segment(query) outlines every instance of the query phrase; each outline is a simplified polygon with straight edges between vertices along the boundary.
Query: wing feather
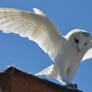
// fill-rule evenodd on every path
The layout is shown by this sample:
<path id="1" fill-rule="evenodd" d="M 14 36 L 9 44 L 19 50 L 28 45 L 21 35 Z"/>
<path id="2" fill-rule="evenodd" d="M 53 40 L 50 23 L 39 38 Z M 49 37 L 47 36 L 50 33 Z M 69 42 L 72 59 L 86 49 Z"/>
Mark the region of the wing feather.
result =
<path id="1" fill-rule="evenodd" d="M 90 48 L 86 53 L 83 58 L 82 61 L 89 59 L 91 59 L 92 57 L 92 48 Z"/>
<path id="2" fill-rule="evenodd" d="M 92 39 L 91 41 L 88 48 L 89 48 L 87 52 L 85 53 L 84 57 L 83 57 L 81 62 L 87 59 L 91 59 L 92 57 Z"/>
<path id="3" fill-rule="evenodd" d="M 3 32 L 8 33 L 12 33 L 10 32 L 18 34 L 23 37 L 27 37 L 31 40 L 35 41 L 46 53 L 48 53 L 51 58 L 54 59 L 54 58 L 60 49 L 62 44 L 61 44 L 64 38 L 63 38 L 57 30 L 57 28 L 55 26 L 48 18 L 43 12 L 42 14 L 42 11 L 36 9 L 35 12 L 39 14 L 34 14 L 29 12 L 15 9 L 7 8 L 0 8 L 0 28 Z"/>

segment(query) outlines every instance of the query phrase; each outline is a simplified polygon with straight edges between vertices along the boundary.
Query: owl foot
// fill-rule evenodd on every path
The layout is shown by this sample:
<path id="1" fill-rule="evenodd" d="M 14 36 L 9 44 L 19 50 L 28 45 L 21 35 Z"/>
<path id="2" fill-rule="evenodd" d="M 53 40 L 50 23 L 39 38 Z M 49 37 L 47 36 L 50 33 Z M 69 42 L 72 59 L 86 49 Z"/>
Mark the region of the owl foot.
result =
<path id="1" fill-rule="evenodd" d="M 67 87 L 70 87 L 76 89 L 78 88 L 77 84 L 71 84 L 69 83 L 68 82 Z"/>

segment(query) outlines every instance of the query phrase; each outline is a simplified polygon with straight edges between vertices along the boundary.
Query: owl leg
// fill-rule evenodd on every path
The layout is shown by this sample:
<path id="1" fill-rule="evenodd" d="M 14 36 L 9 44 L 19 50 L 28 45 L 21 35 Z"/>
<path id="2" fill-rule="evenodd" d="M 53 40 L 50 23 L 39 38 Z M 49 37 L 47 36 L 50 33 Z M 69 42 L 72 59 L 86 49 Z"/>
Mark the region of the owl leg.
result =
<path id="1" fill-rule="evenodd" d="M 77 66 L 70 66 L 72 67 L 68 67 L 67 72 L 67 80 L 70 81 L 69 83 L 66 83 L 68 87 L 74 88 L 78 88 L 77 84 L 72 84 L 71 82 L 74 76 L 77 70 Z"/>

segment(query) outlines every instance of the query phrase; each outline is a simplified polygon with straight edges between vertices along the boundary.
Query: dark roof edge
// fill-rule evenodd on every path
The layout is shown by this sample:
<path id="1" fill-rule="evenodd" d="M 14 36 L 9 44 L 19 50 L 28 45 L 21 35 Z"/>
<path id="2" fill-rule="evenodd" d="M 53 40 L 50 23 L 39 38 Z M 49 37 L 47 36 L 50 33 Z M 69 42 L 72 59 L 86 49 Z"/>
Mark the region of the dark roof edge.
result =
<path id="1" fill-rule="evenodd" d="M 57 90 L 64 90 L 64 91 L 68 90 L 69 92 L 72 91 L 79 92 L 83 92 L 77 89 L 72 89 L 65 86 L 62 86 L 53 82 L 50 81 L 39 77 L 28 73 L 21 70 L 13 66 L 10 66 L 2 72 L 0 73 L 10 73 L 12 75 L 20 75 L 30 78 L 34 78 L 41 81 L 42 82 L 46 85 L 53 88 Z"/>

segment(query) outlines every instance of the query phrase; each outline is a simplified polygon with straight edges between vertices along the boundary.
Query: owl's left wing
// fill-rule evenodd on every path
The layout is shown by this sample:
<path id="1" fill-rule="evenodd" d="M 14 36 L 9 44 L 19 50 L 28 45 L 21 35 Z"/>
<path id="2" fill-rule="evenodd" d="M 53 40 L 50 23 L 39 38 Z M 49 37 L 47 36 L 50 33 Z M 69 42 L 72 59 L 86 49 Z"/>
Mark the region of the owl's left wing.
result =
<path id="1" fill-rule="evenodd" d="M 86 53 L 83 58 L 82 61 L 86 60 L 87 59 L 91 59 L 92 57 L 92 48 L 90 48 Z"/>
<path id="2" fill-rule="evenodd" d="M 92 39 L 89 45 L 89 49 L 88 50 L 82 59 L 82 61 L 86 60 L 87 59 L 91 59 L 92 57 Z"/>

